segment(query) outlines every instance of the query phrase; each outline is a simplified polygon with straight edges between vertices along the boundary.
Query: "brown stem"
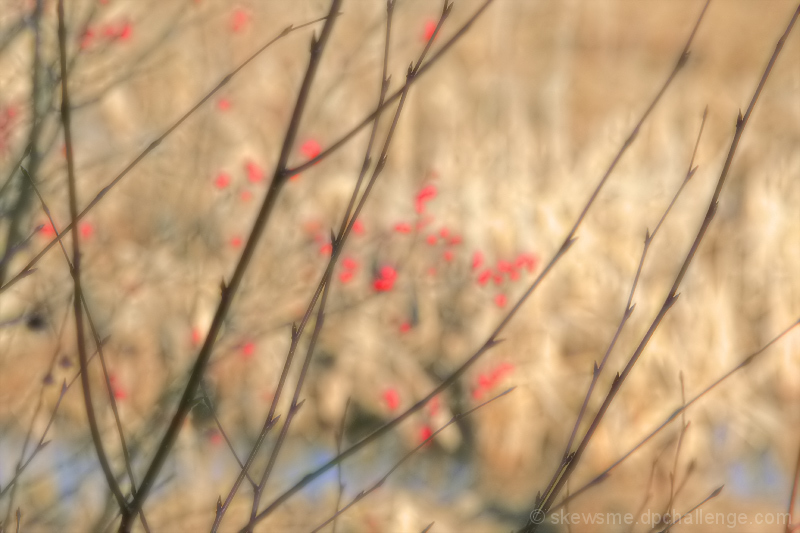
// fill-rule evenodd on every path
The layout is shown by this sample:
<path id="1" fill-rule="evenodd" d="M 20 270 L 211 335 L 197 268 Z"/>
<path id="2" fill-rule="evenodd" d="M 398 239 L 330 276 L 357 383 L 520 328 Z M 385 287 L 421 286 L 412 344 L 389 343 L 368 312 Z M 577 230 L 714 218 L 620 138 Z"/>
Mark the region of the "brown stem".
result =
<path id="1" fill-rule="evenodd" d="M 447 428 L 469 416 L 478 410 L 506 395 L 513 391 L 515 387 L 512 387 L 495 396 L 464 412 L 453 416 L 449 421 L 419 443 L 418 445 L 408 452 L 388 470 L 386 474 L 370 487 L 360 492 L 354 497 L 352 501 L 342 508 L 320 525 L 313 529 L 311 533 L 316 533 L 328 524 L 335 521 L 337 517 L 342 514 L 362 500 L 368 495 L 381 487 L 394 472 L 416 453 L 435 439 L 435 437 Z"/>
<path id="2" fill-rule="evenodd" d="M 193 405 L 195 395 L 213 350 L 216 339 L 254 254 L 257 245 L 265 230 L 281 190 L 287 179 L 283 176 L 289 156 L 297 134 L 310 89 L 337 16 L 341 0 L 333 0 L 327 17 L 319 38 L 313 37 L 311 46 L 309 62 L 283 142 L 271 183 L 238 262 L 229 283 L 222 285 L 220 302 L 203 345 L 198 355 L 181 399 L 166 433 L 158 447 L 154 457 L 142 481 L 140 489 L 133 500 L 129 509 L 123 512 L 119 531 L 129 532 L 132 519 L 142 506 L 176 440 L 184 421 Z"/>
<path id="3" fill-rule="evenodd" d="M 74 288 L 73 308 L 75 317 L 76 339 L 81 371 L 81 380 L 87 417 L 94 447 L 107 483 L 120 508 L 125 510 L 127 502 L 111 469 L 102 441 L 94 410 L 89 379 L 87 355 L 83 319 L 81 276 L 81 258 L 79 235 L 75 233 L 72 239 L 72 249 L 73 255 L 71 272 Z M 72 138 L 66 50 L 66 33 L 63 0 L 58 1 L 58 31 L 60 59 L 62 100 L 61 105 L 61 115 L 64 131 L 67 166 L 70 214 L 74 225 L 77 215 L 77 191 L 74 167 L 74 158 Z"/>
<path id="4" fill-rule="evenodd" d="M 590 481 L 569 496 L 564 499 L 551 509 L 555 510 L 562 508 L 575 498 L 608 478 L 613 470 L 626 460 L 665 428 L 674 420 L 691 406 L 702 398 L 734 374 L 750 364 L 760 355 L 795 328 L 800 325 L 800 318 L 793 323 L 773 338 L 761 348 L 748 356 L 740 363 L 713 382 L 694 397 L 672 413 L 657 427 L 619 459 Z"/>
<path id="5" fill-rule="evenodd" d="M 221 89 L 231 81 L 235 75 L 273 44 L 293 32 L 297 30 L 324 20 L 325 17 L 296 26 L 291 25 L 283 29 L 279 34 L 264 45 L 232 71 L 225 76 L 215 87 L 157 138 L 153 141 L 110 182 L 102 188 L 83 210 L 77 214 L 75 221 L 71 221 L 64 229 L 61 235 L 58 235 L 51 241 L 22 268 L 19 273 L 0 287 L 0 294 L 31 273 L 33 268 L 40 259 L 68 233 L 74 229 L 76 223 L 84 218 L 103 198 L 113 188 L 143 160 Z"/>
<path id="6" fill-rule="evenodd" d="M 767 79 L 800 12 L 800 6 L 798 6 L 767 65 L 744 116 L 739 113 L 736 123 L 735 133 L 715 190 L 700 228 L 677 276 L 657 315 L 623 370 L 614 380 L 604 401 L 571 460 L 550 493 L 541 502 L 537 503 L 537 510 L 547 514 L 563 484 L 574 470 L 592 437 L 613 400 L 628 376 L 666 314 L 678 298 L 677 290 L 685 275 L 716 212 L 720 194 L 742 135 Z M 531 532 L 536 530 L 537 524 L 528 524 L 522 531 Z"/>

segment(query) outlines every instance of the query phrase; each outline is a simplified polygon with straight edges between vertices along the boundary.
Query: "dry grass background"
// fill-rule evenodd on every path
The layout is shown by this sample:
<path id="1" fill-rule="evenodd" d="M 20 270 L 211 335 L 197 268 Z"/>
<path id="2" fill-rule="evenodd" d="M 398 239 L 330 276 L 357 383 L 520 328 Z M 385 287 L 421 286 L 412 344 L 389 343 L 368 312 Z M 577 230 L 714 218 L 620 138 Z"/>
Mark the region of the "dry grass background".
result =
<path id="1" fill-rule="evenodd" d="M 268 489 L 276 494 L 335 451 L 335 433 L 350 397 L 348 442 L 395 412 L 416 402 L 478 347 L 558 247 L 605 168 L 672 67 L 702 5 L 694 1 L 568 1 L 498 0 L 460 43 L 412 90 L 385 173 L 343 254 L 359 265 L 351 281 L 335 281 L 325 326 L 289 448 L 281 457 L 281 476 Z M 491 351 L 437 405 L 402 425 L 389 442 L 345 463 L 348 495 L 365 488 L 426 431 L 474 404 L 479 393 L 515 385 L 515 391 L 443 434 L 387 485 L 340 519 L 340 531 L 419 531 L 435 519 L 434 531 L 496 531 L 518 526 L 557 465 L 592 373 L 620 320 L 648 228 L 652 229 L 684 176 L 705 106 L 710 112 L 696 161 L 700 166 L 650 250 L 632 316 L 597 394 L 604 394 L 660 306 L 699 225 L 733 133 L 737 110 L 745 107 L 793 7 L 790 2 L 727 1 L 713 3 L 692 48 L 691 60 L 658 107 L 589 213 L 575 245 L 504 333 L 505 342 Z M 230 274 L 267 184 L 248 180 L 248 161 L 270 173 L 307 59 L 309 28 L 284 38 L 246 69 L 131 173 L 88 217 L 83 278 L 91 311 L 107 341 L 106 354 L 117 384 L 122 418 L 141 470 L 147 465 L 196 352 L 191 335 L 207 326 L 216 305 L 220 280 Z M 681 404 L 681 372 L 690 398 L 800 316 L 800 153 L 800 44 L 793 34 L 772 74 L 741 144 L 716 217 L 673 307 L 608 413 L 572 483 L 574 489 L 612 463 Z M 82 38 L 79 21 L 88 20 L 94 36 L 76 58 L 72 74 L 78 186 L 84 206 L 133 157 L 262 43 L 289 25 L 323 16 L 327 2 L 112 1 L 68 3 L 75 53 Z M 288 185 L 220 339 L 205 381 L 225 428 L 243 457 L 261 426 L 290 340 L 289 324 L 301 316 L 325 263 L 324 235 L 337 226 L 359 169 L 366 133 Z M 727 489 L 704 508 L 714 511 L 784 512 L 800 437 L 800 337 L 793 333 L 690 410 L 677 475 L 687 483 L 674 508 L 687 510 L 723 482 Z M 44 408 L 32 422 L 37 439 L 58 397 L 59 383 L 77 370 L 69 272 L 58 249 L 39 262 L 37 271 L 0 296 L 0 321 L 29 318 L 0 328 L 0 485 L 10 479 L 44 381 Z M 113 519 L 88 434 L 79 390 L 69 391 L 48 437 L 53 443 L 35 459 L 14 496 L 28 531 L 102 528 Z M 350 0 L 346 4 L 324 58 L 299 135 L 324 147 L 375 106 L 383 38 L 383 1 Z M 237 466 L 207 418 L 196 412 L 145 511 L 155 531 L 194 530 L 210 525 L 217 495 L 227 493 Z M 595 489 L 572 504 L 571 510 L 638 510 L 654 471 L 649 509 L 662 509 L 668 498 L 677 422 Z M 2 137 L 2 176 L 8 175 L 25 145 L 29 118 L 31 36 L 23 32 L 0 55 L 0 108 L 18 113 Z M 425 22 L 438 17 L 439 2 L 399 0 L 389 69 L 397 88 L 407 65 L 421 51 Z M 334 477 L 292 500 L 263 530 L 309 530 L 332 512 L 336 496 Z M 65 175 L 56 113 L 50 112 L 43 136 L 54 139 L 36 179 L 58 225 L 68 223 Z M 539 258 L 534 273 L 518 268 L 519 279 L 479 285 L 472 261 L 479 250 L 490 267 L 529 253 Z M 117 441 L 97 367 L 93 375 L 106 445 L 114 449 Z M 31 2 L 0 1 L 0 28 L 11 28 Z M 56 59 L 54 2 L 46 3 L 45 60 Z M 442 33 L 445 39 L 479 4 L 459 0 Z M 249 509 L 249 494 L 242 490 L 224 525 L 237 528 Z M 399 273 L 391 292 L 375 292 L 372 280 L 388 264 Z M 16 273 L 49 239 L 38 234 L 8 268 Z M 415 194 L 433 184 L 437 192 L 422 216 L 415 211 Z M 24 222 L 30 231 L 47 219 L 34 203 Z M 739 531 L 782 531 L 782 526 L 748 526 Z M 33 315 L 44 319 L 44 329 L 25 328 Z M 612 531 L 579 523 L 572 531 Z M 421 229 L 407 234 L 395 230 L 402 222 Z M 231 176 L 227 187 L 214 186 L 221 172 Z M 502 375 L 483 389 L 493 371 Z M 127 20 L 131 34 L 118 37 Z"/>

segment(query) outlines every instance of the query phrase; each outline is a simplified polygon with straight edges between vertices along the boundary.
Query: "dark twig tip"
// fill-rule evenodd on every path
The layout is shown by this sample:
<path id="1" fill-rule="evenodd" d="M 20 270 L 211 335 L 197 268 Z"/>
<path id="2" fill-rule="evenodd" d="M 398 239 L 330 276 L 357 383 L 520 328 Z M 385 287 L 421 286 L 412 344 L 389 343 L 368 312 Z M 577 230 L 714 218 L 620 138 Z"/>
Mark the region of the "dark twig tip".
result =
<path id="1" fill-rule="evenodd" d="M 678 63 L 676 67 L 676 70 L 682 68 L 688 62 L 690 55 L 690 51 L 686 50 L 680 57 L 678 61 Z"/>

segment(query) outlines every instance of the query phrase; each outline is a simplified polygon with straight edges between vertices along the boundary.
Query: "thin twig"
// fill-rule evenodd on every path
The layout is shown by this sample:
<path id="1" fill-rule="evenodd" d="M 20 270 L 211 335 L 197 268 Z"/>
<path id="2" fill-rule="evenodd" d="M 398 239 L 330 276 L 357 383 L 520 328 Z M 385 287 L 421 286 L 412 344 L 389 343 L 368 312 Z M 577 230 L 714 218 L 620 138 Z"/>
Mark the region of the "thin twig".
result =
<path id="1" fill-rule="evenodd" d="M 448 422 L 438 429 L 408 452 L 388 470 L 386 474 L 371 486 L 357 494 L 350 503 L 345 506 L 336 513 L 314 529 L 310 533 L 316 533 L 337 517 L 359 502 L 371 493 L 383 486 L 389 477 L 417 452 L 435 439 L 437 435 L 453 424 L 457 423 L 480 409 L 513 391 L 516 387 L 512 387 L 484 402 L 479 404 L 464 412 L 453 416 Z"/>
<path id="2" fill-rule="evenodd" d="M 633 298 L 640 278 L 645 259 L 652 243 L 662 225 L 684 188 L 695 173 L 698 168 L 693 165 L 699 145 L 707 116 L 707 107 L 704 112 L 690 161 L 684 179 L 665 210 L 652 233 L 646 232 L 643 249 L 627 302 L 623 316 L 608 348 L 600 364 L 594 366 L 592 379 L 575 424 L 565 449 L 564 456 L 564 462 L 571 450 L 579 428 L 584 416 L 596 384 L 623 329 L 634 310 Z"/>
<path id="3" fill-rule="evenodd" d="M 332 275 L 334 265 L 343 248 L 342 244 L 348 237 L 373 187 L 386 164 L 389 148 L 395 131 L 409 90 L 412 84 L 408 80 L 415 77 L 422 67 L 426 55 L 430 49 L 432 43 L 452 8 L 452 4 L 445 1 L 443 6 L 442 13 L 430 40 L 428 41 L 416 63 L 411 65 L 407 73 L 407 82 L 403 87 L 402 93 L 393 120 L 386 137 L 382 150 L 372 174 L 356 207 L 346 227 L 343 223 L 344 232 L 341 236 L 334 238 L 332 255 L 322 279 L 310 303 L 301 326 L 306 322 L 318 296 Z M 376 433 L 390 429 L 401 422 L 410 415 L 412 411 L 407 411 L 375 432 L 338 456 L 342 458 L 348 454 L 352 454 L 370 441 L 378 437 Z M 294 494 L 304 482 L 310 482 L 313 478 L 306 480 L 307 476 L 303 480 L 280 496 L 252 520 L 248 523 L 247 527 L 251 527 L 255 523 L 262 520 L 274 510 L 280 502 Z M 294 328 L 292 345 L 295 346 L 299 338 L 299 328 Z M 323 467 L 327 470 L 335 464 L 329 463 Z M 311 475 L 318 475 L 322 472 L 318 470 Z M 419 409 L 425 403 L 418 403 Z"/>
<path id="4" fill-rule="evenodd" d="M 31 122 L 28 140 L 29 158 L 29 166 L 34 175 L 38 175 L 42 157 L 40 147 L 44 118 L 52 102 L 53 95 L 51 93 L 42 56 L 43 27 L 42 23 L 45 4 L 44 0 L 35 0 L 29 21 L 33 31 L 33 53 L 31 69 Z M 10 220 L 7 226 L 5 238 L 6 254 L 10 253 L 21 241 L 23 232 L 22 225 L 23 218 L 27 215 L 31 199 L 30 189 L 22 181 L 10 212 Z M 7 263 L 3 261 L 0 265 L 0 287 L 5 283 L 7 272 Z M 47 101 L 45 96 L 51 96 L 51 101 Z M 9 184 L 10 179 L 3 188 Z M 12 171 L 11 177 L 15 176 Z"/>
<path id="5" fill-rule="evenodd" d="M 742 135 L 762 90 L 787 37 L 800 13 L 800 5 L 792 18 L 785 32 L 779 40 L 775 50 L 760 80 L 744 116 L 740 112 L 737 118 L 735 132 L 730 149 L 702 223 L 669 292 L 656 316 L 623 370 L 615 378 L 600 408 L 580 444 L 550 493 L 541 502 L 537 502 L 536 508 L 547 514 L 564 482 L 574 470 L 613 400 L 643 352 L 661 322 L 678 298 L 677 290 L 683 280 L 704 236 L 716 213 L 720 195 Z M 530 533 L 536 530 L 539 525 L 530 523 L 520 531 Z"/>
<path id="6" fill-rule="evenodd" d="M 258 485 L 254 492 L 250 518 L 251 524 L 255 518 L 265 486 L 276 463 L 278 455 L 287 436 L 291 423 L 304 401 L 300 400 L 301 391 L 315 350 L 316 344 L 323 327 L 325 315 L 324 310 L 330 290 L 330 278 L 325 284 L 318 308 L 315 325 L 299 375 L 292 400 L 280 432 L 273 447 L 269 460 Z M 252 532 L 252 527 L 247 529 Z"/>
<path id="7" fill-rule="evenodd" d="M 661 458 L 671 444 L 670 442 L 663 446 L 652 463 L 645 493 L 642 502 L 632 516 L 641 516 L 645 507 L 652 496 L 652 487 L 656 470 L 661 459 Z M 634 521 L 628 531 L 632 533 L 636 524 Z"/>
<path id="8" fill-rule="evenodd" d="M 93 406 L 89 378 L 86 346 L 83 320 L 82 291 L 80 276 L 81 262 L 79 235 L 75 233 L 72 237 L 72 248 L 73 252 L 71 274 L 73 278 L 74 292 L 73 305 L 76 329 L 76 341 L 80 364 L 83 393 L 88 422 L 95 450 L 107 483 L 121 510 L 128 506 L 126 500 L 113 473 L 103 445 Z M 78 214 L 77 203 L 77 192 L 74 165 L 74 158 L 72 138 L 66 50 L 66 33 L 63 0 L 58 1 L 58 31 L 61 73 L 61 88 L 62 92 L 61 115 L 64 131 L 68 181 L 70 214 L 74 225 Z"/>
<path id="9" fill-rule="evenodd" d="M 670 495 L 669 500 L 666 506 L 666 512 L 670 512 L 674 504 L 677 495 L 676 486 L 677 470 L 679 457 L 686 432 L 689 426 L 686 420 L 685 409 L 681 414 L 681 429 L 675 453 L 670 479 Z M 681 395 L 682 405 L 684 405 L 686 401 L 685 392 L 685 385 L 683 373 L 681 371 L 680 375 Z"/>
<path id="10" fill-rule="evenodd" d="M 793 483 L 789 502 L 788 513 L 788 522 L 785 529 L 785 533 L 791 533 L 797 529 L 798 525 L 796 521 L 794 512 L 798 491 L 798 485 L 800 485 L 800 451 L 799 451 L 796 463 Z"/>
<path id="11" fill-rule="evenodd" d="M 88 324 L 96 346 L 96 353 L 99 357 L 107 392 L 121 445 L 125 467 L 131 484 L 131 492 L 134 496 L 136 492 L 136 483 L 129 450 L 123 429 L 115 396 L 103 351 L 103 343 L 100 337 L 88 305 L 82 292 L 75 296 L 80 299 L 80 304 L 85 312 Z M 25 168 L 19 168 L 29 182 L 39 200 L 43 210 L 48 218 L 56 235 L 60 233 L 48 207 L 38 188 Z M 73 270 L 74 266 L 70 259 L 62 241 L 59 241 L 61 250 L 69 269 Z M 145 531 L 150 532 L 145 515 L 141 513 L 140 518 Z"/>
<path id="12" fill-rule="evenodd" d="M 605 182 L 624 152 L 633 141 L 643 120 L 642 119 L 625 143 L 601 181 L 598 188 L 594 192 L 575 225 L 556 255 L 545 268 L 516 305 L 510 311 L 485 343 L 452 373 L 423 398 L 399 415 L 348 448 L 337 456 L 304 477 L 278 497 L 255 518 L 261 520 L 314 480 L 344 460 L 358 452 L 372 442 L 380 438 L 422 408 L 434 397 L 456 382 L 481 356 L 501 342 L 499 335 L 527 298 L 538 286 L 544 277 L 564 254 L 574 241 L 573 236 L 593 201 L 599 193 L 599 189 Z M 648 108 L 643 118 L 647 117 L 688 57 L 688 47 L 694 35 L 694 30 L 675 69 Z M 490 2 L 486 2 L 467 24 L 472 24 L 477 17 Z M 358 215 L 359 209 L 357 208 L 351 220 L 348 230 Z M 436 54 L 426 65 L 430 64 L 440 54 Z M 306 167 L 302 166 L 295 169 L 299 172 Z M 405 87 L 410 85 L 407 79 Z M 313 165 L 313 160 L 308 162 Z"/>
<path id="13" fill-rule="evenodd" d="M 244 469 L 244 465 L 238 455 L 227 433 L 224 429 L 216 413 L 216 411 L 207 392 L 203 388 L 202 392 L 203 396 L 203 402 L 211 413 L 218 430 L 224 439 L 231 453 L 234 457 L 240 468 Z M 247 478 L 255 489 L 257 485 L 248 473 Z"/>
<path id="14" fill-rule="evenodd" d="M 377 118 L 383 110 L 401 97 L 404 91 L 420 77 L 426 73 L 459 39 L 465 35 L 472 25 L 483 13 L 494 0 L 486 0 L 459 29 L 451 38 L 442 45 L 436 53 L 432 55 L 426 64 L 419 67 L 414 79 L 407 79 L 405 84 L 385 99 L 382 106 L 378 107 L 355 126 L 315 157 L 296 167 L 287 169 L 286 176 L 290 177 L 305 171 L 343 146 L 371 122 Z M 428 47 L 432 44 L 432 39 L 427 42 Z"/>
<path id="15" fill-rule="evenodd" d="M 44 403 L 45 391 L 50 384 L 46 378 L 41 382 L 37 403 L 30 420 L 15 469 L 15 476 L 6 488 L 13 487 L 9 499 L 6 516 L 3 522 L 0 526 L 0 530 L 6 526 L 11 518 L 16 490 L 16 480 L 21 472 L 24 464 L 28 446 L 32 439 L 35 422 L 39 415 Z M 54 366 L 56 358 L 61 348 L 60 343 L 66 324 L 68 313 L 65 314 L 61 324 L 58 336 L 59 341 L 53 351 L 53 355 L 46 376 L 50 376 Z M 0 491 L 0 498 L 4 495 L 3 491 Z M 39 442 L 41 443 L 45 437 L 43 435 Z M 60 398 L 56 405 L 56 409 L 60 402 Z"/>
<path id="16" fill-rule="evenodd" d="M 278 35 L 267 42 L 237 67 L 226 75 L 222 79 L 216 86 L 178 119 L 157 138 L 153 141 L 135 158 L 112 180 L 102 188 L 83 210 L 77 215 L 76 220 L 65 227 L 62 234 L 51 241 L 35 256 L 28 263 L 18 274 L 0 287 L 0 294 L 9 288 L 22 278 L 27 276 L 34 265 L 67 233 L 71 232 L 75 227 L 74 223 L 83 219 L 105 196 L 111 190 L 135 167 L 176 130 L 191 116 L 220 90 L 230 82 L 235 75 L 276 42 L 293 32 L 302 28 L 324 21 L 327 17 L 318 19 L 295 26 L 290 25 L 283 29 Z"/>
<path id="17" fill-rule="evenodd" d="M 738 371 L 752 363 L 761 354 L 781 339 L 800 324 L 799 318 L 758 350 L 746 357 L 742 362 L 709 385 L 694 397 L 672 413 L 658 426 L 638 443 L 634 446 L 619 459 L 594 478 L 572 494 L 553 507 L 553 511 L 559 509 L 575 498 L 608 478 L 611 472 L 670 424 L 675 419 L 695 403 Z"/>
<path id="18" fill-rule="evenodd" d="M 249 265 L 282 189 L 287 180 L 282 176 L 299 128 L 300 122 L 320 60 L 338 14 L 341 0 L 333 0 L 332 4 L 319 38 L 313 37 L 309 62 L 285 136 L 275 168 L 274 176 L 229 283 L 222 282 L 220 302 L 202 347 L 198 355 L 178 407 L 147 471 L 128 511 L 123 512 L 119 531 L 126 532 L 130 531 L 132 516 L 141 508 L 151 489 L 159 472 L 172 448 L 185 419 L 192 407 L 195 395 L 213 350 L 215 342 Z"/>
<path id="19" fill-rule="evenodd" d="M 671 522 L 669 526 L 659 533 L 667 533 L 674 526 L 678 524 L 687 516 L 706 503 L 710 500 L 718 496 L 721 492 L 724 487 L 724 485 L 714 490 L 709 496 L 682 515 L 678 519 L 673 522 Z"/>
<path id="20" fill-rule="evenodd" d="M 281 432 L 273 448 L 267 467 L 254 497 L 254 502 L 251 518 L 252 523 L 257 513 L 258 501 L 277 459 L 277 455 L 288 433 L 289 426 L 295 414 L 294 406 L 298 400 L 313 353 L 313 348 L 321 331 L 333 269 L 344 246 L 351 209 L 357 197 L 365 172 L 368 167 L 378 122 L 376 119 L 371 135 L 360 174 L 341 224 L 339 234 L 333 240 L 332 246 L 337 250 L 331 257 L 320 285 L 323 290 L 318 309 L 316 322 L 295 391 L 292 405 L 286 418 Z M 382 171 L 403 107 L 405 98 L 401 98 L 376 166 L 369 182 L 374 182 Z M 379 101 L 383 101 L 389 81 L 386 74 L 390 41 L 390 34 L 394 2 L 387 2 L 387 28 L 384 52 L 384 60 Z M 304 322 L 295 331 L 293 342 L 298 342 L 303 330 Z M 307 311 L 311 311 L 317 300 L 313 297 Z M 439 26 L 445 20 L 446 12 L 440 20 Z M 362 202 L 366 200 L 368 189 L 362 197 Z"/>
<path id="21" fill-rule="evenodd" d="M 352 219 L 348 221 L 348 213 L 343 219 L 339 235 L 331 239 L 334 250 L 317 292 L 312 298 L 308 311 L 313 309 L 319 289 L 323 290 L 320 302 L 316 326 L 312 335 L 311 342 L 295 390 L 295 396 L 281 432 L 277 440 L 255 497 L 250 523 L 254 523 L 257 512 L 257 502 L 277 459 L 277 455 L 288 433 L 288 429 L 295 412 L 294 408 L 300 393 L 313 352 L 313 346 L 321 330 L 321 324 L 326 301 L 326 296 L 336 262 L 341 253 L 345 240 L 349 235 L 349 229 L 366 201 L 372 188 L 385 166 L 389 151 L 405 102 L 411 84 L 408 84 L 400 99 L 376 165 Z M 415 65 L 409 67 L 408 77 L 414 77 L 430 48 L 433 37 L 424 48 Z M 434 32 L 434 37 L 448 16 L 452 5 L 445 2 L 440 18 Z M 391 28 L 391 17 L 395 3 L 389 2 L 387 6 L 387 28 Z M 384 97 L 389 81 L 385 74 L 385 67 L 381 88 L 381 101 Z M 297 327 L 293 336 L 293 344 L 297 344 L 303 329 Z M 351 206 L 359 192 L 360 178 L 351 198 Z M 388 51 L 389 41 L 386 40 L 384 59 L 388 62 Z M 365 164 L 362 169 L 368 166 L 370 154 L 368 151 L 365 156 Z M 390 33 L 387 30 L 387 39 Z"/>
<path id="22" fill-rule="evenodd" d="M 336 533 L 336 528 L 338 521 L 338 514 L 340 510 L 341 502 L 345 488 L 342 472 L 342 466 L 340 463 L 337 467 L 337 497 L 335 505 L 335 514 L 333 518 L 331 533 Z M 344 437 L 346 419 L 351 399 L 348 396 L 343 412 L 339 430 L 336 436 L 336 446 L 337 456 L 342 450 L 342 445 Z"/>
<path id="23" fill-rule="evenodd" d="M 299 26 L 289 26 L 279 35 L 268 43 L 242 64 L 229 74 L 208 94 L 189 111 L 152 143 L 127 166 L 123 171 L 98 193 L 92 201 L 78 214 L 78 222 L 129 172 L 204 103 L 209 99 L 248 63 L 269 46 L 292 31 L 326 19 L 322 18 Z M 384 109 L 396 101 L 407 87 L 403 86 L 385 100 L 380 108 L 376 109 L 334 143 L 316 157 L 297 167 L 284 169 L 281 176 L 284 180 L 302 172 L 340 148 L 380 115 Z M 414 83 L 419 77 L 431 69 L 434 65 L 468 30 L 477 19 L 494 0 L 486 0 L 461 27 L 419 70 L 418 75 L 411 80 L 406 80 L 407 85 Z M 23 278 L 29 275 L 32 268 L 55 244 L 55 240 L 49 243 L 15 276 L 0 287 L 0 294 Z M 67 232 L 73 231 L 74 227 L 71 223 L 63 230 Z"/>
<path id="24" fill-rule="evenodd" d="M 14 165 L 12 165 L 11 170 L 8 176 L 0 188 L 0 199 L 3 195 L 12 182 L 14 177 L 24 161 L 29 155 L 32 149 L 32 144 L 29 142 L 22 154 Z"/>
<path id="25" fill-rule="evenodd" d="M 11 486 L 15 484 L 23 472 L 39 452 L 45 448 L 50 441 L 44 441 L 54 421 L 62 401 L 66 393 L 79 378 L 81 373 L 80 369 L 73 378 L 68 382 L 64 380 L 60 394 L 45 428 L 36 446 L 29 457 L 16 469 L 15 474 L 6 486 L 0 490 L 0 498 L 2 498 Z M 97 351 L 88 358 L 90 363 Z"/>

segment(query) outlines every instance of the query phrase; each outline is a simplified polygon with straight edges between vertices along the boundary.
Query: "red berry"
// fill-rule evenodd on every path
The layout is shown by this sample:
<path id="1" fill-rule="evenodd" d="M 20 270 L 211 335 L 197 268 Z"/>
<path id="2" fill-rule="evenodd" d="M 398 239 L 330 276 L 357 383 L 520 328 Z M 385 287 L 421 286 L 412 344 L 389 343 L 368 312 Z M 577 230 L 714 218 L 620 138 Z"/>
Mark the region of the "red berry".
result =
<path id="1" fill-rule="evenodd" d="M 394 388 L 390 388 L 385 390 L 383 394 L 383 398 L 389 410 L 392 411 L 396 410 L 400 404 L 400 396 L 398 391 Z"/>
<path id="2" fill-rule="evenodd" d="M 435 30 L 436 32 L 437 23 L 434 19 L 429 19 L 425 21 L 422 35 L 424 42 L 429 41 L 434 35 Z"/>

